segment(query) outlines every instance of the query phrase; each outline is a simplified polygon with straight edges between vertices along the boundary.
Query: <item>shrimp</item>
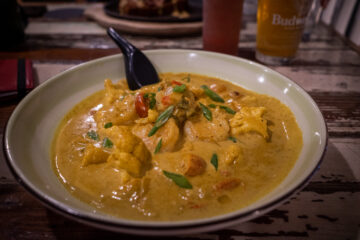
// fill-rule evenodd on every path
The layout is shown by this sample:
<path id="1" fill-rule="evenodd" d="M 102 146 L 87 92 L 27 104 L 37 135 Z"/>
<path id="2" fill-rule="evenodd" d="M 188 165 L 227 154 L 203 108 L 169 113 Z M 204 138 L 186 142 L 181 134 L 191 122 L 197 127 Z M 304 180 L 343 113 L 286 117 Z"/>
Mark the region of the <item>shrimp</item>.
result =
<path id="1" fill-rule="evenodd" d="M 220 113 L 217 108 L 217 110 L 213 112 L 213 117 L 212 121 L 209 121 L 201 115 L 186 121 L 184 126 L 184 130 L 186 137 L 192 141 L 198 140 L 215 141 L 220 141 L 228 139 L 230 127 L 227 120 L 224 114 Z"/>
<path id="2" fill-rule="evenodd" d="M 106 105 L 98 111 L 96 112 L 95 117 L 96 121 L 100 123 L 102 127 L 106 122 L 111 122 L 115 125 L 128 124 L 132 123 L 138 116 L 135 109 L 134 104 L 135 106 L 135 96 L 129 95 L 128 95 L 124 97 L 122 101 L 116 101 L 111 105 Z"/>
<path id="3" fill-rule="evenodd" d="M 149 131 L 153 128 L 153 124 L 139 125 L 135 125 L 132 130 L 132 133 L 141 139 L 144 143 L 150 152 L 154 152 L 155 149 L 160 139 L 162 139 L 162 143 L 160 151 L 163 152 L 169 152 L 174 149 L 179 138 L 179 129 L 175 122 L 174 118 L 170 118 L 153 136 L 149 137 L 148 136 Z"/>

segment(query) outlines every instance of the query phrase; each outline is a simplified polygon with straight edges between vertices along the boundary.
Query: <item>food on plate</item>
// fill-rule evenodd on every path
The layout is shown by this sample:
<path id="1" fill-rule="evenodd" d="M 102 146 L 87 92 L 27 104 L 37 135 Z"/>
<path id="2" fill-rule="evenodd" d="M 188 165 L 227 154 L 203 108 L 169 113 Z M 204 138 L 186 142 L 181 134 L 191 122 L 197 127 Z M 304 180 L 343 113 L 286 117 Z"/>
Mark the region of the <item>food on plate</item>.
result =
<path id="1" fill-rule="evenodd" d="M 187 0 L 119 0 L 119 13 L 123 15 L 130 15 L 150 17 L 171 16 L 180 18 L 184 18 L 189 17 Z"/>
<path id="2" fill-rule="evenodd" d="M 94 94 L 79 103 L 65 116 L 58 129 L 54 139 L 52 150 L 54 169 L 60 180 L 72 194 L 81 200 L 106 213 L 128 219 L 159 221 L 177 221 L 210 217 L 231 212 L 249 205 L 264 196 L 277 186 L 289 173 L 297 159 L 302 148 L 302 134 L 290 109 L 275 98 L 251 92 L 229 82 L 217 78 L 189 73 L 165 73 L 160 75 L 161 82 L 130 92 L 124 80 L 114 83 L 110 79 L 105 80 L 105 89 Z"/>

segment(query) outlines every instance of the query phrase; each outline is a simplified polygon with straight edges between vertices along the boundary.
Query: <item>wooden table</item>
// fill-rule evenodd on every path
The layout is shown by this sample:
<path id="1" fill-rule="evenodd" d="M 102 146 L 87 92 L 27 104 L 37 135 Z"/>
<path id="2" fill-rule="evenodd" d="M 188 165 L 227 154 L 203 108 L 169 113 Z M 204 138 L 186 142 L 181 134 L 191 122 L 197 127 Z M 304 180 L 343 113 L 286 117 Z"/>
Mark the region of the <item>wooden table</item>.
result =
<path id="1" fill-rule="evenodd" d="M 304 88 L 316 101 L 326 119 L 330 137 L 326 154 L 320 168 L 307 186 L 303 190 L 292 197 L 283 205 L 265 215 L 251 221 L 219 231 L 187 236 L 170 237 L 173 239 L 349 239 L 360 239 L 360 56 L 331 31 L 319 24 L 314 31 L 309 41 L 301 44 L 297 59 L 291 66 L 274 66 L 273 69 L 289 77 Z M 24 45 L 18 47 L 17 51 L 0 52 L 0 59 L 17 58 L 28 58 L 33 60 L 36 80 L 36 84 L 40 84 L 50 77 L 68 68 L 85 61 L 120 52 L 106 35 L 104 30 L 95 23 L 81 17 L 77 18 L 57 20 L 44 18 L 30 19 L 30 23 L 26 31 L 28 39 Z M 143 238 L 108 232 L 77 223 L 47 209 L 21 187 L 12 177 L 4 161 L 4 154 L 0 151 L 0 239 L 138 239 Z M 172 38 L 132 36 L 124 34 L 130 42 L 141 49 L 173 48 L 182 49 L 202 49 L 201 35 Z M 254 16 L 245 16 L 239 44 L 239 56 L 253 60 L 256 34 L 256 25 Z M 0 137 L 2 142 L 5 123 L 16 106 L 16 102 L 0 102 Z"/>

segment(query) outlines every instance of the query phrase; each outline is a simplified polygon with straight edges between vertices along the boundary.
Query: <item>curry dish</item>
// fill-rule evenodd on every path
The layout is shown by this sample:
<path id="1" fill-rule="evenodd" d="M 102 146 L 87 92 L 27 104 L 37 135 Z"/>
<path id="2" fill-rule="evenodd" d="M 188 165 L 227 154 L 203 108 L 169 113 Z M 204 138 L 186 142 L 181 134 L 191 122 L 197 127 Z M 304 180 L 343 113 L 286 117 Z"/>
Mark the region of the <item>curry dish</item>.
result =
<path id="1" fill-rule="evenodd" d="M 159 221 L 176 221 L 210 217 L 234 211 L 251 204 L 271 191 L 287 176 L 297 159 L 302 147 L 302 134 L 290 109 L 274 98 L 252 92 L 220 79 L 188 73 L 166 73 L 160 75 L 161 82 L 135 91 L 130 91 L 124 80 L 114 84 L 110 79 L 105 79 L 105 89 L 92 95 L 75 106 L 65 117 L 59 127 L 55 136 L 52 149 L 54 169 L 60 180 L 72 194 L 81 200 L 106 213 L 128 219 Z"/>

